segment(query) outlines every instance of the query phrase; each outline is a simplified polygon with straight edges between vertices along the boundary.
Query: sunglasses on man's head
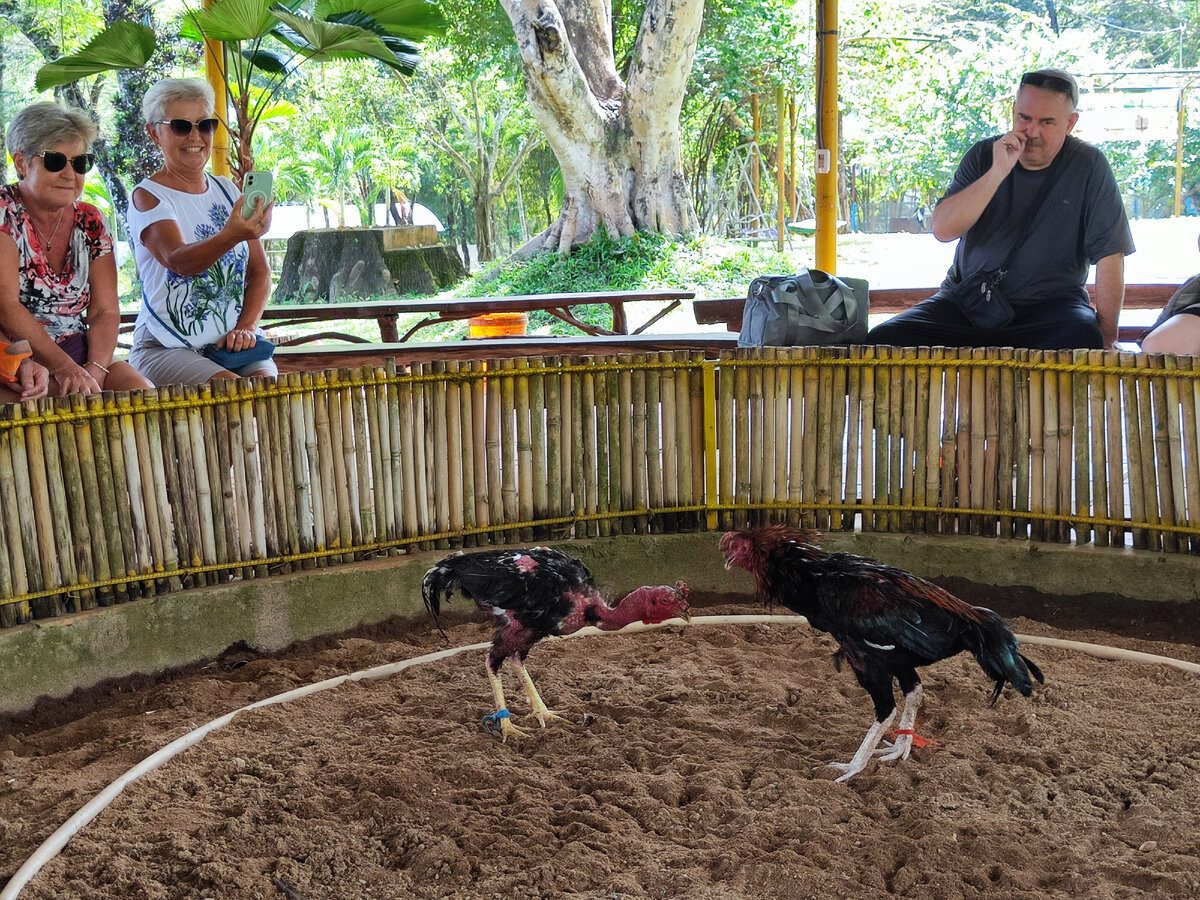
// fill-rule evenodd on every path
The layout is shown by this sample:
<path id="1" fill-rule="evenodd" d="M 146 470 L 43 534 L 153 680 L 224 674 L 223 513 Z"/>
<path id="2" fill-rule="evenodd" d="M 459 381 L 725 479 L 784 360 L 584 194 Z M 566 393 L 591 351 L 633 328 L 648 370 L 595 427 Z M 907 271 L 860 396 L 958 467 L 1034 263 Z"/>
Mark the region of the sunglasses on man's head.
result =
<path id="1" fill-rule="evenodd" d="M 95 153 L 86 153 L 69 158 L 63 153 L 55 151 L 43 151 L 34 155 L 43 158 L 43 166 L 47 172 L 54 173 L 62 171 L 69 162 L 76 173 L 82 175 L 87 173 L 94 165 L 96 158 Z"/>
<path id="2" fill-rule="evenodd" d="M 1056 92 L 1065 94 L 1074 105 L 1078 102 L 1077 88 L 1073 83 L 1059 76 L 1041 72 L 1032 72 L 1024 74 L 1019 84 L 1047 89 Z"/>
<path id="3" fill-rule="evenodd" d="M 206 118 L 195 122 L 182 118 L 174 119 L 158 121 L 151 123 L 156 125 L 160 124 L 169 125 L 175 135 L 183 137 L 190 135 L 194 127 L 203 135 L 211 135 L 218 126 L 218 118 Z"/>

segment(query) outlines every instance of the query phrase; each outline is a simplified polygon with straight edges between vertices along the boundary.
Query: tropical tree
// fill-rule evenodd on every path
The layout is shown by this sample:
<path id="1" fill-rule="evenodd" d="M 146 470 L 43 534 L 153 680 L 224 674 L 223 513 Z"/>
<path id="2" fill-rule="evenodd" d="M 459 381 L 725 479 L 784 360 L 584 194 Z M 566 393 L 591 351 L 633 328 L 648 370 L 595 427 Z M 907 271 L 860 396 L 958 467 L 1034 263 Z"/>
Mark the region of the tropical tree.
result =
<path id="1" fill-rule="evenodd" d="M 255 130 L 281 90 L 304 62 L 351 58 L 376 60 L 396 72 L 411 76 L 420 58 L 417 42 L 441 30 L 443 22 L 440 12 L 429 0 L 317 0 L 312 16 L 300 10 L 300 0 L 289 0 L 289 6 L 270 0 L 217 0 L 210 7 L 190 10 L 185 17 L 182 36 L 222 47 L 219 63 L 233 109 L 233 119 L 224 117 L 232 139 L 231 166 L 239 181 L 242 174 L 253 168 L 252 142 Z M 84 76 L 108 71 L 145 68 L 157 44 L 151 30 L 132 22 L 122 22 L 105 29 L 78 52 L 56 60 L 38 71 L 38 90 L 72 82 Z"/>
<path id="2" fill-rule="evenodd" d="M 495 258 L 495 205 L 515 182 L 529 153 L 542 142 L 541 134 L 529 127 L 527 118 L 521 115 L 527 109 L 519 97 L 514 96 L 510 81 L 495 69 L 484 69 L 471 78 L 450 80 L 437 73 L 428 73 L 424 83 L 435 102 L 431 108 L 437 112 L 425 114 L 426 134 L 451 161 L 454 167 L 470 186 L 471 202 L 479 261 L 486 262 Z"/>
<path id="3" fill-rule="evenodd" d="M 610 0 L 500 0 L 515 32 L 527 94 L 534 116 L 554 152 L 562 172 L 565 198 L 557 221 L 522 248 L 524 255 L 544 248 L 566 253 L 599 231 L 614 237 L 641 231 L 685 235 L 697 232 L 698 223 L 682 167 L 679 114 L 701 26 L 704 0 L 647 0 L 637 35 L 624 66 L 619 69 L 613 35 L 620 32 Z"/>
<path id="4" fill-rule="evenodd" d="M 107 21 L 116 41 L 124 46 L 135 43 L 154 67 L 170 65 L 175 60 L 175 48 L 167 41 L 157 42 L 153 30 L 126 20 L 138 18 L 152 20 L 150 3 L 145 0 L 106 0 L 100 17 L 81 5 L 73 17 L 61 17 L 57 23 L 48 16 L 45 6 L 16 0 L 0 0 L 0 13 L 13 29 L 19 32 L 45 62 L 62 56 L 61 40 L 77 40 L 79 35 L 66 27 L 95 29 Z M 103 130 L 96 146 L 99 174 L 113 202 L 119 220 L 123 223 L 128 198 L 123 176 L 138 180 L 157 169 L 157 151 L 142 125 L 140 114 L 140 97 L 148 85 L 147 70 L 120 70 L 111 81 L 116 89 L 111 104 L 113 119 L 111 127 Z M 103 96 L 108 86 L 103 77 L 87 83 L 75 80 L 54 84 L 56 99 L 86 111 L 99 122 Z"/>
<path id="5" fill-rule="evenodd" d="M 805 218 L 812 201 L 806 178 L 812 162 L 798 164 L 797 156 L 812 160 L 807 148 L 812 137 L 813 33 L 809 11 L 788 0 L 765 0 L 749 8 L 706 4 L 703 29 L 682 112 L 685 163 L 699 220 L 706 231 L 726 227 L 730 213 L 747 218 L 765 194 L 774 195 L 772 185 L 762 185 L 752 198 L 745 195 L 741 166 L 752 168 L 746 173 L 752 180 L 766 166 L 784 165 L 784 200 L 792 218 Z M 785 159 L 775 160 L 781 112 L 785 134 Z M 784 108 L 779 111 L 776 99 L 779 87 L 783 88 Z"/>

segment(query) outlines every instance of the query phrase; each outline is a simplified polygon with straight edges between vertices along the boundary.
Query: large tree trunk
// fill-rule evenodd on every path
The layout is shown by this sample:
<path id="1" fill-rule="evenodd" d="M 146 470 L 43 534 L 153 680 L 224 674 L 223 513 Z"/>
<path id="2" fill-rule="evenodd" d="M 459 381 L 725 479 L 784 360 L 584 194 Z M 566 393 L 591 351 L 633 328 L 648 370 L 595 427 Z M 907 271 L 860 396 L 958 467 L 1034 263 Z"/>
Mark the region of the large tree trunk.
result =
<path id="1" fill-rule="evenodd" d="M 532 110 L 558 160 L 563 176 L 565 199 L 557 221 L 522 248 L 523 254 L 546 248 L 566 253 L 601 229 L 614 237 L 631 235 L 635 230 L 689 236 L 699 228 L 682 169 L 679 129 L 679 114 L 701 24 L 704 0 L 648 0 L 625 83 L 617 73 L 613 54 L 610 0 L 501 0 L 515 30 Z"/>
<path id="2" fill-rule="evenodd" d="M 489 262 L 494 259 L 494 234 L 492 218 L 491 201 L 487 187 L 476 184 L 472 194 L 472 208 L 474 216 L 477 252 L 479 263 Z M 490 176 L 485 183 L 490 180 Z"/>

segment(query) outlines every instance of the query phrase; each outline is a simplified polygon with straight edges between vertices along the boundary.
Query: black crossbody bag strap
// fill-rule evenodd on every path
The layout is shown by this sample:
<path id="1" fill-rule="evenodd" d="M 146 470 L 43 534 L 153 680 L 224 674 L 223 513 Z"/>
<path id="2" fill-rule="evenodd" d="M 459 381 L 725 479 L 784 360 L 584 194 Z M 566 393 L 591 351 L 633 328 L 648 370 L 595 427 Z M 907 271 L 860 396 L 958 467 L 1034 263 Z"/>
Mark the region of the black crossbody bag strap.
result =
<path id="1" fill-rule="evenodd" d="M 1033 205 L 1033 216 L 1023 236 L 1017 240 L 1011 248 L 1004 261 L 997 269 L 1002 279 L 1019 251 L 1027 242 L 1040 218 L 1044 208 L 1044 201 L 1065 167 L 1065 160 L 1075 152 L 1075 148 L 1069 138 L 1052 163 L 1046 178 L 1040 186 Z"/>

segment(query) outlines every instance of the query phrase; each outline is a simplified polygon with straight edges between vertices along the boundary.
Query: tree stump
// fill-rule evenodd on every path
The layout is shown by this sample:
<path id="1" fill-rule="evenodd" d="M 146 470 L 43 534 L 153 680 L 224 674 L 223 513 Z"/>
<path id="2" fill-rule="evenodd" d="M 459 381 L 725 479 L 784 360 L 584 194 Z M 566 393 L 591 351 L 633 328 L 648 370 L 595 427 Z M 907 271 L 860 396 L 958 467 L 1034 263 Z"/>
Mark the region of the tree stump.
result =
<path id="1" fill-rule="evenodd" d="M 466 276 L 466 271 L 454 248 L 436 243 L 436 233 L 430 226 L 406 226 L 398 228 L 379 227 L 305 230 L 295 233 L 288 241 L 287 250 L 274 296 L 274 302 L 310 303 L 343 301 L 348 299 L 387 298 L 408 294 L 432 294 L 451 286 Z"/>

